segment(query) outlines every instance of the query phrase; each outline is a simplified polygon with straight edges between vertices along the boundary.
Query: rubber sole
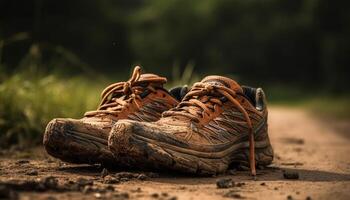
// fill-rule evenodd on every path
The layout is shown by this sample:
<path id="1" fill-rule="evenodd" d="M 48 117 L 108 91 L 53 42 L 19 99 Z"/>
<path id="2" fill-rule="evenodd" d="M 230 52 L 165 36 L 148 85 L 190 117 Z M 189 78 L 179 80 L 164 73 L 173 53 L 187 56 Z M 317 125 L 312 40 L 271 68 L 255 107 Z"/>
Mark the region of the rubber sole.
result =
<path id="1" fill-rule="evenodd" d="M 118 159 L 121 164 L 132 167 L 136 166 L 140 168 L 151 168 L 175 170 L 180 172 L 203 175 L 211 175 L 223 173 L 234 163 L 249 168 L 249 150 L 248 142 L 241 142 L 234 144 L 228 149 L 218 152 L 200 152 L 158 141 L 148 138 L 133 131 L 133 125 L 130 123 L 123 123 L 125 122 L 115 124 L 111 131 L 108 141 L 109 148 Z M 271 164 L 273 157 L 273 150 L 266 136 L 267 140 L 260 141 L 256 141 L 255 145 L 256 147 L 255 152 L 257 165 L 264 166 Z"/>
<path id="2" fill-rule="evenodd" d="M 74 131 L 73 126 L 69 121 L 62 121 L 54 119 L 47 125 L 45 133 L 43 139 L 43 143 L 46 150 L 51 156 L 58 158 L 66 162 L 81 164 L 94 164 L 115 165 L 116 161 L 111 153 L 108 148 L 108 143 L 107 139 L 99 138 L 87 133 L 82 132 Z"/>

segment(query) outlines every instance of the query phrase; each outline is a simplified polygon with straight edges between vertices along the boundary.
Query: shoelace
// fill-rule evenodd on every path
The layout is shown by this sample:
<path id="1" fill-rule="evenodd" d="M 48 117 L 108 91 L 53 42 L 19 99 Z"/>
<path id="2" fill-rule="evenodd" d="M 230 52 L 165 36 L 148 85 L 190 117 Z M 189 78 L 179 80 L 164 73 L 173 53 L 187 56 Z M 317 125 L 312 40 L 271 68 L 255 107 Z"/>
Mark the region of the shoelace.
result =
<path id="1" fill-rule="evenodd" d="M 194 121 L 199 122 L 198 116 L 204 117 L 204 115 L 209 116 L 215 108 L 215 104 L 222 106 L 222 101 L 218 98 L 210 98 L 209 96 L 215 92 L 216 92 L 227 98 L 227 99 L 235 105 L 244 116 L 248 126 L 249 130 L 249 158 L 251 174 L 256 177 L 255 158 L 255 145 L 253 129 L 252 123 L 247 112 L 244 108 L 235 97 L 237 96 L 237 93 L 231 89 L 223 86 L 216 85 L 212 85 L 205 83 L 195 83 L 190 92 L 187 93 L 182 102 L 178 104 L 178 106 L 170 110 L 163 113 L 164 117 L 177 115 L 182 116 L 189 118 Z M 202 110 L 199 114 L 198 110 L 193 109 L 193 105 L 198 108 L 202 108 Z M 201 99 L 197 98 L 193 97 L 201 97 Z M 212 105 L 209 104 L 211 101 Z"/>
<path id="2" fill-rule="evenodd" d="M 133 73 L 131 77 L 128 81 L 124 82 L 120 82 L 112 84 L 105 88 L 101 94 L 102 99 L 99 106 L 97 110 L 93 111 L 89 111 L 85 113 L 85 117 L 89 117 L 101 114 L 107 114 L 116 115 L 121 112 L 123 108 L 127 106 L 131 103 L 135 103 L 136 107 L 140 107 L 136 100 L 140 100 L 142 99 L 140 95 L 147 89 L 152 92 L 156 92 L 156 89 L 149 83 L 154 82 L 166 82 L 166 79 L 162 77 L 159 77 L 143 79 L 142 81 L 149 84 L 145 86 L 138 85 L 141 81 L 139 81 L 141 74 L 141 68 L 138 66 L 136 66 L 133 71 Z"/>

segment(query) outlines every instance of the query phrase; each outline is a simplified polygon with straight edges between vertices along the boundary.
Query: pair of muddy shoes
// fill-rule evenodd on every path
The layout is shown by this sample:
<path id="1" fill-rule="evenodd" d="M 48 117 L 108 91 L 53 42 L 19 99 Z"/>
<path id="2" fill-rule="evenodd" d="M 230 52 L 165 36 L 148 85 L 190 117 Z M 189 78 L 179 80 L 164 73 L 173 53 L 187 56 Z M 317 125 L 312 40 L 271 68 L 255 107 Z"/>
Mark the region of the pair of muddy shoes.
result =
<path id="1" fill-rule="evenodd" d="M 196 174 L 211 175 L 225 172 L 231 165 L 236 164 L 250 168 L 252 175 L 256 174 L 256 166 L 267 166 L 273 161 L 273 151 L 268 137 L 266 100 L 263 89 L 240 86 L 232 79 L 220 76 L 209 76 L 192 86 L 190 90 L 185 87 L 178 87 L 168 91 L 162 86 L 167 82 L 166 78 L 151 74 L 141 74 L 140 67 L 135 67 L 131 78 L 126 82 L 121 82 L 110 85 L 102 93 L 102 100 L 97 110 L 86 112 L 83 119 L 54 119 L 47 126 L 43 141 L 45 148 L 49 154 L 64 161 L 75 163 L 100 164 L 118 167 L 128 167 L 144 169 L 163 169 Z"/>

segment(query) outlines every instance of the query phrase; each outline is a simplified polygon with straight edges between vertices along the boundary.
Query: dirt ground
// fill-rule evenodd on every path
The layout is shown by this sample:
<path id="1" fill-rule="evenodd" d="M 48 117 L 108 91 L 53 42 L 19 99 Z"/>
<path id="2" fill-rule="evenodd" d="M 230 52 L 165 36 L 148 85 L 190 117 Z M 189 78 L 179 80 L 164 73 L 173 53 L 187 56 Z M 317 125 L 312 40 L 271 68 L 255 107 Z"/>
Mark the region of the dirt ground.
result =
<path id="1" fill-rule="evenodd" d="M 270 111 L 269 126 L 270 136 L 275 152 L 274 164 L 268 168 L 259 170 L 257 180 L 253 181 L 248 171 L 237 171 L 231 170 L 228 174 L 215 177 L 193 177 L 177 174 L 140 172 L 122 173 L 115 171 L 104 172 L 101 166 L 72 165 L 64 163 L 47 156 L 40 147 L 29 152 L 2 152 L 0 159 L 0 198 L 37 199 L 46 199 L 50 200 L 61 199 L 164 199 L 173 200 L 198 199 L 202 200 L 211 199 L 350 199 L 350 155 L 349 134 L 350 123 L 343 122 L 340 130 L 335 120 L 320 120 L 300 109 L 279 107 L 272 107 Z M 219 189 L 216 184 L 218 180 L 231 178 L 234 183 L 229 188 Z M 287 173 L 300 177 L 297 179 L 287 179 L 283 176 Z"/>

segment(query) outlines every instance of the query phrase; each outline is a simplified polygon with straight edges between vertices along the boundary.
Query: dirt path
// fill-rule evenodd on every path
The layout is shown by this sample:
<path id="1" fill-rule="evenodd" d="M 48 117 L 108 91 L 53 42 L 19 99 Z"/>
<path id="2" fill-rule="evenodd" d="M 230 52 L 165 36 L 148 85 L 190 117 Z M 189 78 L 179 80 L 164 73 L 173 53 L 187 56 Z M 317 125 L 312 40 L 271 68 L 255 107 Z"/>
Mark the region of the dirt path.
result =
<path id="1" fill-rule="evenodd" d="M 278 107 L 273 107 L 270 111 L 270 134 L 275 153 L 275 158 L 273 166 L 259 171 L 258 180 L 254 182 L 247 171 L 238 171 L 231 175 L 225 175 L 210 178 L 188 177 L 177 175 L 167 175 L 162 172 L 158 178 L 151 174 L 149 178 L 136 175 L 134 179 L 128 175 L 118 184 L 104 184 L 100 175 L 102 169 L 97 167 L 66 165 L 45 155 L 32 159 L 22 160 L 1 157 L 0 168 L 0 181 L 6 184 L 0 185 L 0 194 L 14 197 L 17 192 L 19 199 L 135 199 L 177 199 L 181 200 L 190 199 L 259 199 L 350 199 L 350 152 L 349 137 L 339 134 L 329 126 L 328 121 L 320 122 L 301 110 Z M 236 183 L 234 187 L 223 189 L 217 189 L 216 181 L 222 178 L 231 178 Z M 283 174 L 284 169 L 291 169 L 300 175 L 298 180 L 284 179 Z M 12 192 L 6 189 L 7 185 L 10 188 L 21 188 L 27 187 L 28 191 Z M 49 176 L 54 176 L 58 183 L 51 184 Z M 45 189 L 50 189 L 46 192 L 37 192 Z M 78 186 L 76 183 L 78 178 L 86 178 L 78 180 Z M 18 179 L 25 183 L 19 184 Z"/>

